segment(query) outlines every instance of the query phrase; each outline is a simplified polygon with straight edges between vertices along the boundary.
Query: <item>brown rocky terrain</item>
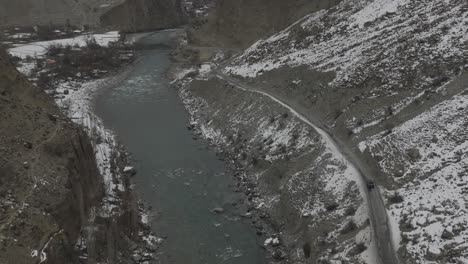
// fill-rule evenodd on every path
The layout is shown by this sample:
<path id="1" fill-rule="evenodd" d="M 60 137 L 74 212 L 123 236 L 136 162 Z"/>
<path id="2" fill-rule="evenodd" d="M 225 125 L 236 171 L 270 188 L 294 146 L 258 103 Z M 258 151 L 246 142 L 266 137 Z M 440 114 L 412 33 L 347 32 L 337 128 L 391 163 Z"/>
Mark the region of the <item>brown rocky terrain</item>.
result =
<path id="1" fill-rule="evenodd" d="M 73 25 L 89 25 L 93 26 L 99 24 L 99 17 L 113 6 L 122 2 L 124 0 L 81 0 L 77 1 L 73 0 L 17 0 L 13 1 L 7 0 L 0 0 L 0 27 L 9 26 L 23 26 L 46 25 L 52 24 L 63 25 L 69 23 Z"/>
<path id="2" fill-rule="evenodd" d="M 220 0 L 216 2 L 216 7 L 201 29 L 197 29 L 195 33 L 191 35 L 194 42 L 203 46 L 210 45 L 237 47 L 246 47 L 262 37 L 282 29 L 308 13 L 333 7 L 341 1 L 339 0 L 332 0 L 328 1 L 320 0 L 296 0 L 292 1 L 272 0 L 244 0 L 238 1 Z"/>
<path id="3" fill-rule="evenodd" d="M 0 58 L 0 100 L 1 130 L 0 191 L 2 198 L 1 230 L 2 236 L 0 259 L 2 263 L 35 263 L 36 259 L 31 257 L 31 251 L 41 250 L 54 233 L 62 232 L 55 236 L 47 251 L 47 257 L 50 263 L 62 263 L 75 254 L 73 248 L 78 238 L 81 226 L 86 223 L 90 208 L 98 204 L 103 194 L 100 179 L 92 153 L 92 149 L 88 139 L 81 131 L 62 116 L 51 100 L 37 88 L 33 88 L 25 78 L 9 63 L 6 54 L 2 51 Z"/>
<path id="4" fill-rule="evenodd" d="M 92 263 L 107 260 L 117 263 L 119 259 L 130 258 L 132 251 L 138 248 L 137 244 L 130 240 L 139 237 L 138 213 L 136 202 L 128 188 L 121 195 L 116 205 L 119 213 L 112 216 L 100 214 L 104 192 L 103 181 L 96 164 L 92 142 L 84 132 L 61 113 L 52 100 L 40 89 L 31 85 L 27 79 L 15 69 L 6 52 L 0 51 L 0 198 L 0 263 L 38 263 L 46 258 L 48 263 L 78 263 L 80 259 L 86 263 Z"/>
<path id="5" fill-rule="evenodd" d="M 333 153 L 328 151 L 319 134 L 285 108 L 265 96 L 255 96 L 251 93 L 240 91 L 224 81 L 199 79 L 191 81 L 187 86 L 182 85 L 181 94 L 187 107 L 192 114 L 192 124 L 214 145 L 220 147 L 220 152 L 243 169 L 238 187 L 245 190 L 250 204 L 247 215 L 262 235 L 266 225 L 272 227 L 277 233 L 270 237 L 278 239 L 276 243 L 265 237 L 265 247 L 271 256 L 278 263 L 314 263 L 318 259 L 348 260 L 352 263 L 362 263 L 362 258 L 367 258 L 369 224 L 366 213 L 366 205 L 362 198 L 358 185 L 349 176 L 349 172 L 344 170 L 347 166 Z M 337 183 L 335 176 L 342 179 Z"/>
<path id="6" fill-rule="evenodd" d="M 102 26 L 115 28 L 124 31 L 132 32 L 149 31 L 159 29 L 175 27 L 181 25 L 183 21 L 181 9 L 181 0 L 128 0 L 123 3 L 114 7 L 103 15 L 100 19 Z"/>
<path id="7" fill-rule="evenodd" d="M 391 243 L 403 263 L 465 263 L 468 255 L 466 243 L 467 229 L 466 205 L 467 153 L 466 120 L 467 44 L 468 7 L 466 1 L 419 1 L 343 0 L 334 7 L 307 15 L 275 32 L 273 24 L 264 23 L 262 14 L 256 14 L 238 2 L 231 3 L 240 11 L 238 15 L 216 15 L 188 38 L 196 45 L 220 45 L 222 48 L 210 48 L 215 56 L 199 70 L 207 77 L 219 77 L 221 72 L 241 87 L 277 98 L 326 130 L 340 143 L 369 178 L 373 179 L 382 192 L 386 211 L 385 221 L 392 234 Z M 223 94 L 214 100 L 210 97 L 223 93 L 226 88 L 223 84 L 203 84 L 201 88 L 194 81 L 188 89 L 194 98 L 214 109 L 201 111 L 208 128 L 227 136 L 224 127 L 237 126 L 246 109 L 252 114 L 262 108 L 250 106 L 227 114 L 227 118 L 219 118 L 228 104 L 219 105 L 215 102 L 224 100 Z M 252 37 L 251 46 L 231 60 L 226 59 L 231 55 L 221 49 L 234 44 L 241 44 L 244 32 L 250 32 L 261 27 L 268 28 L 272 34 L 262 39 Z M 326 260 L 336 259 L 344 251 L 334 250 Z M 231 20 L 225 31 L 216 29 L 224 24 L 221 20 Z M 216 14 L 221 14 L 225 9 L 219 4 Z M 198 91 L 214 88 L 209 95 Z M 249 128 L 259 128 L 249 120 Z M 365 263 L 378 263 L 367 259 Z M 261 129 L 256 135 L 265 134 Z M 289 167 L 297 162 L 288 162 Z"/>
<path id="8" fill-rule="evenodd" d="M 81 26 L 86 25 L 97 28 L 105 27 L 117 30 L 132 31 L 141 31 L 175 27 L 181 25 L 183 21 L 183 16 L 181 0 L 82 0 L 43 0 L 39 1 L 33 0 L 20 0 L 16 1 L 0 0 L 0 27 L 21 27 L 55 25 L 72 25 Z"/>

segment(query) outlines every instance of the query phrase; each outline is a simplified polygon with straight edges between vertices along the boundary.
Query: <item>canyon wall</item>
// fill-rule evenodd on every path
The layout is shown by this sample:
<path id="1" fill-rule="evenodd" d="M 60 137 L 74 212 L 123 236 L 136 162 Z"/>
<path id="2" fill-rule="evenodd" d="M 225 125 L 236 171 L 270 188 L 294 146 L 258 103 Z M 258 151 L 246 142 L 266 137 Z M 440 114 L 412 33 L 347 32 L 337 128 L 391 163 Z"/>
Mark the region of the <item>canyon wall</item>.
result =
<path id="1" fill-rule="evenodd" d="M 246 47 L 260 38 L 284 28 L 309 13 L 323 9 L 328 9 L 338 4 L 341 0 L 296 0 L 292 1 L 276 0 L 241 0 L 237 1 L 219 0 L 213 13 L 209 18 L 205 26 L 196 32 L 193 36 L 195 42 L 205 45 L 210 44 L 215 44 L 224 46 L 241 47 Z"/>
<path id="2" fill-rule="evenodd" d="M 99 17 L 113 6 L 122 2 L 122 0 L 34 0 L 0 0 L 0 26 L 23 26 L 46 25 L 53 24 L 64 25 L 68 23 L 75 25 L 88 25 L 95 26 L 99 24 Z"/>
<path id="3" fill-rule="evenodd" d="M 139 231 L 138 211 L 135 197 L 126 184 L 119 199 L 113 202 L 110 214 L 103 210 L 104 187 L 102 178 L 96 164 L 93 143 L 99 139 L 90 139 L 83 130 L 62 114 L 53 101 L 39 88 L 34 86 L 21 74 L 17 71 L 4 51 L 0 49 L 0 246 L 0 263 L 38 263 L 42 259 L 47 258 L 47 263 L 83 263 L 79 260 L 85 258 L 87 263 L 94 263 L 106 261 L 116 264 L 118 259 L 130 259 L 132 250 L 137 248 Z"/>
<path id="4" fill-rule="evenodd" d="M 128 0 L 123 3 L 114 7 L 102 16 L 101 17 L 101 24 L 105 27 L 109 27 L 129 32 L 151 31 L 152 30 L 177 27 L 183 23 L 180 0 Z"/>

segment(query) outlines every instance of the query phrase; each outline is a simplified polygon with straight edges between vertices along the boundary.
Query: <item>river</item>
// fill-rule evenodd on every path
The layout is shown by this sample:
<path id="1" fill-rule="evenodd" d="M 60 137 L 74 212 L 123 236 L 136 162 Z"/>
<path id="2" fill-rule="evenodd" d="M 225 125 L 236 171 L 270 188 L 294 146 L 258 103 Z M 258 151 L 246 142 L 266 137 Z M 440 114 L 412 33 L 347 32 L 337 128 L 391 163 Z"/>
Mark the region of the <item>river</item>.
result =
<path id="1" fill-rule="evenodd" d="M 171 264 L 216 264 L 220 263 L 237 264 L 250 264 L 263 263 L 263 259 L 254 228 L 239 217 L 239 211 L 232 205 L 240 200 L 239 195 L 233 191 L 234 179 L 225 163 L 219 160 L 213 150 L 208 149 L 205 142 L 193 139 L 192 133 L 186 129 L 189 117 L 174 88 L 170 86 L 165 74 L 170 64 L 169 56 L 170 50 L 169 42 L 174 35 L 174 31 L 161 31 L 146 37 L 139 41 L 138 59 L 128 77 L 118 85 L 102 93 L 96 100 L 96 112 L 104 121 L 105 125 L 112 129 L 130 153 L 138 173 L 134 180 L 136 190 L 148 206 L 153 208 L 152 227 L 156 235 L 167 237 L 158 252 L 160 263 Z M 224 208 L 225 212 L 221 214 L 212 213 L 211 209 L 219 207 Z"/>

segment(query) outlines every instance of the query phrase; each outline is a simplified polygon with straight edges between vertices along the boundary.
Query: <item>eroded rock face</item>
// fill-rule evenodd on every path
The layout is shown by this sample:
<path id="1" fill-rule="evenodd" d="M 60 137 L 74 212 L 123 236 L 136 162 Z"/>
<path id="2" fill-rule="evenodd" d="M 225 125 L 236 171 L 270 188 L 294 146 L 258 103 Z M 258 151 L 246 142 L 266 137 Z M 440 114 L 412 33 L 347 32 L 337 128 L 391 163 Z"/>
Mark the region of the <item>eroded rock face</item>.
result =
<path id="1" fill-rule="evenodd" d="M 99 22 L 99 17 L 111 7 L 122 2 L 124 0 L 36 0 L 0 0 L 0 26 L 21 26 L 44 25 L 52 24 L 65 25 L 67 22 L 75 25 L 97 25 Z"/>
<path id="2" fill-rule="evenodd" d="M 206 31 L 199 35 L 195 34 L 196 41 L 201 43 L 212 40 L 225 45 L 246 47 L 265 35 L 278 31 L 286 27 L 303 16 L 311 12 L 331 8 L 341 1 L 339 0 L 296 0 L 292 1 L 278 0 L 241 0 L 237 1 L 225 0 L 219 0 L 213 17 L 202 31 Z M 214 34 L 216 37 L 206 37 L 207 33 L 209 35 Z"/>
<path id="3" fill-rule="evenodd" d="M 27 79 L 14 68 L 5 52 L 0 49 L 0 263 L 37 263 L 45 256 L 48 263 L 78 263 L 81 254 L 87 255 L 88 263 L 104 262 L 117 263 L 119 258 L 127 258 L 131 253 L 130 240 L 139 241 L 136 237 L 139 233 L 137 204 L 130 190 L 127 187 L 113 204 L 115 214 L 109 215 L 103 210 L 104 190 L 103 180 L 97 167 L 92 142 L 83 130 L 63 115 L 53 101 L 39 88 L 31 85 Z"/>
<path id="4" fill-rule="evenodd" d="M 175 27 L 183 23 L 180 0 L 128 0 L 123 3 L 113 8 L 103 15 L 100 18 L 102 26 L 118 29 L 125 31 L 132 32 L 147 31 L 159 29 Z"/>
<path id="5" fill-rule="evenodd" d="M 75 244 L 79 237 L 81 228 L 86 223 L 91 208 L 99 205 L 103 194 L 102 182 L 95 162 L 91 145 L 86 135 L 63 116 L 51 100 L 38 88 L 34 87 L 13 67 L 4 51 L 0 51 L 0 198 L 0 249 L 0 263 L 36 263 L 37 259 L 31 256 L 35 249 L 40 253 L 50 239 L 49 247 L 45 250 L 49 263 L 73 263 L 77 255 L 73 254 Z"/>

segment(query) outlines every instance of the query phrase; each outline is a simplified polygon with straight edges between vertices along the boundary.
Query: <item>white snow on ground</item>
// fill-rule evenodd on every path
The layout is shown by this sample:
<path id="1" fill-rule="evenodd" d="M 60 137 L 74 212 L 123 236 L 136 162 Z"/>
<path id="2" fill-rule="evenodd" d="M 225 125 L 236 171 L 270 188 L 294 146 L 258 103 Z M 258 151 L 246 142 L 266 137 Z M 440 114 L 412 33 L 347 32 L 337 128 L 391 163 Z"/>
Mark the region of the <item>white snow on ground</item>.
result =
<path id="1" fill-rule="evenodd" d="M 357 183 L 359 187 L 362 198 L 366 192 L 366 188 L 365 184 L 358 171 L 355 167 L 342 153 L 339 149 L 334 139 L 325 131 L 310 121 L 306 117 L 299 113 L 294 109 L 287 104 L 273 96 L 265 92 L 257 90 L 252 90 L 238 86 L 234 86 L 237 88 L 242 90 L 246 92 L 259 94 L 268 98 L 277 103 L 286 109 L 290 112 L 297 118 L 315 130 L 321 137 L 322 143 L 325 147 L 325 152 L 321 155 L 327 156 L 329 153 L 337 162 L 341 163 L 340 167 L 341 166 L 345 168 L 343 175 L 345 177 L 336 176 L 334 183 L 338 184 L 333 188 L 339 188 L 339 182 L 346 178 L 348 181 Z M 219 77 L 223 79 L 222 75 Z M 280 136 L 279 139 L 284 138 Z"/>
<path id="2" fill-rule="evenodd" d="M 367 201 L 364 197 L 367 190 L 364 182 L 355 166 L 345 158 L 338 148 L 334 140 L 322 129 L 318 127 L 288 105 L 273 97 L 268 95 L 272 99 L 286 108 L 302 121 L 318 132 L 321 137 L 321 143 L 326 148 L 317 159 L 312 163 L 316 165 L 322 163 L 328 165 L 324 173 L 324 182 L 328 183 L 323 187 L 326 192 L 332 193 L 337 201 L 344 201 L 343 208 L 347 208 L 346 201 L 350 190 L 348 189 L 353 183 L 357 184 L 361 198 L 360 210 L 355 213 L 354 219 L 355 223 L 359 226 L 363 225 L 369 215 Z M 302 212 L 307 215 L 320 214 L 325 212 L 322 208 L 315 205 L 310 207 L 311 211 L 308 211 L 303 208 Z M 338 254 L 337 258 L 340 257 L 346 260 L 346 254 Z M 368 246 L 372 239 L 369 237 L 365 244 Z M 310 169 L 315 170 L 318 166 L 313 165 Z M 373 256 L 375 253 L 366 253 Z M 349 249 L 343 252 L 343 253 L 348 251 Z"/>
<path id="3" fill-rule="evenodd" d="M 202 79 L 206 79 L 210 74 L 212 71 L 212 65 L 210 64 L 202 64 L 199 69 L 199 76 L 198 78 Z"/>
<path id="4" fill-rule="evenodd" d="M 360 133 L 363 129 L 374 126 L 380 123 L 383 119 L 379 119 L 372 122 L 365 124 L 361 126 L 355 127 L 352 130 L 355 135 L 356 134 Z M 347 128 L 353 127 L 353 126 L 348 124 Z"/>
<path id="5" fill-rule="evenodd" d="M 279 124 L 270 122 L 266 117 L 265 119 L 258 128 L 258 132 L 257 136 L 251 139 L 250 142 L 260 141 L 271 140 L 270 149 L 266 155 L 265 160 L 272 162 L 273 161 L 283 158 L 282 155 L 278 155 L 278 151 L 280 151 L 280 148 L 284 146 L 288 146 L 291 142 L 296 141 L 295 146 L 295 151 L 302 151 L 310 147 L 314 142 L 307 136 L 308 132 L 305 127 L 297 132 L 297 123 L 293 122 L 289 122 L 285 127 L 281 129 Z"/>
<path id="6" fill-rule="evenodd" d="M 371 22 L 389 13 L 395 13 L 400 6 L 407 4 L 411 0 L 378 0 L 371 2 L 361 10 L 350 17 L 351 22 L 352 21 L 360 27 L 363 27 L 366 22 Z"/>
<path id="7" fill-rule="evenodd" d="M 335 79 L 329 83 L 330 89 L 345 89 L 367 85 L 366 78 L 378 80 L 369 84 L 375 87 L 359 96 L 367 99 L 388 98 L 396 101 L 390 108 L 394 116 L 428 93 L 437 94 L 443 85 L 459 74 L 460 69 L 466 68 L 468 37 L 468 9 L 465 1 L 429 0 L 412 1 L 408 0 L 344 0 L 335 8 L 306 16 L 294 25 L 264 40 L 258 41 L 228 65 L 223 72 L 249 78 L 284 67 L 308 66 L 313 70 L 336 73 Z M 467 207 L 468 181 L 468 102 L 466 92 L 444 102 L 425 113 L 395 128 L 390 135 L 380 134 L 359 143 L 358 147 L 363 152 L 369 151 L 376 159 L 385 176 L 393 178 L 400 188 L 396 191 L 404 197 L 403 203 L 391 205 L 389 211 L 393 232 L 398 233 L 400 221 L 403 228 L 401 242 L 396 235 L 394 243 L 405 242 L 404 249 L 419 263 L 439 263 L 442 256 L 451 258 L 459 263 L 468 263 Z M 357 133 L 367 128 L 378 125 L 387 117 L 387 109 L 374 108 L 356 120 L 347 120 L 345 124 Z"/>
<path id="8" fill-rule="evenodd" d="M 183 68 L 185 69 L 180 69 L 175 75 L 174 77 L 173 75 L 173 81 L 172 79 L 171 83 L 175 83 L 181 80 L 187 76 L 189 74 L 196 71 L 196 69 L 194 68 Z"/>
<path id="9" fill-rule="evenodd" d="M 211 126 L 210 127 L 210 123 L 206 124 L 200 124 L 200 129 L 203 134 L 204 138 L 211 141 L 215 141 L 218 143 L 226 143 L 226 140 L 219 129 L 216 129 Z"/>
<path id="10" fill-rule="evenodd" d="M 110 85 L 120 82 L 125 75 L 119 76 L 90 81 L 84 83 L 80 82 L 62 82 L 56 90 L 59 94 L 56 98 L 56 102 L 69 117 L 76 123 L 82 126 L 90 138 L 93 146 L 98 168 L 103 179 L 105 194 L 103 202 L 96 213 L 93 209 L 88 222 L 95 223 L 94 219 L 97 214 L 103 217 L 119 214 L 119 197 L 118 192 L 125 191 L 121 177 L 124 172 L 130 172 L 134 171 L 134 167 L 128 166 L 124 167 L 122 171 L 111 171 L 111 158 L 119 158 L 112 155 L 120 155 L 116 150 L 118 146 L 114 132 L 105 128 L 101 119 L 92 112 L 92 101 L 98 89 L 104 89 Z M 162 242 L 162 239 L 156 237 L 150 233 L 146 234 L 140 231 L 139 235 L 151 248 L 155 247 Z M 141 222 L 148 225 L 150 221 L 150 216 L 145 212 L 141 212 Z M 81 238 L 86 242 L 91 238 Z M 64 94 L 64 90 L 68 90 L 68 95 Z M 88 234 L 92 234 L 91 230 Z"/>
<path id="11" fill-rule="evenodd" d="M 377 253 L 378 251 L 376 240 L 372 239 L 372 232 L 371 227 L 367 227 L 361 231 L 357 236 L 356 238 L 356 242 L 361 243 L 359 242 L 363 243 L 368 247 L 365 251 L 361 253 L 361 257 L 364 261 L 364 263 L 369 264 L 378 263 L 380 262 L 380 258 Z"/>
<path id="12" fill-rule="evenodd" d="M 32 62 L 29 62 L 21 61 L 19 67 L 17 67 L 17 70 L 26 76 L 30 76 L 31 72 L 36 68 L 36 63 Z"/>
<path id="13" fill-rule="evenodd" d="M 145 225 L 150 225 L 150 215 L 148 213 L 144 212 L 142 212 L 141 215 L 141 223 Z"/>
<path id="14" fill-rule="evenodd" d="M 436 263 L 444 256 L 451 256 L 454 260 L 464 263 L 468 263 L 468 198 L 468 129 L 468 94 L 466 90 L 451 99 L 444 101 L 427 111 L 395 128 L 391 134 L 385 136 L 382 134 L 376 135 L 361 143 L 374 157 L 379 157 L 379 165 L 383 171 L 400 183 L 402 187 L 396 190 L 404 199 L 403 203 L 390 205 L 389 215 L 394 225 L 400 223 L 402 230 L 402 238 L 410 242 L 406 244 L 406 249 L 421 263 Z M 397 176 L 390 172 L 398 170 L 402 171 Z M 419 155 L 411 154 L 416 148 Z M 394 192 L 389 192 L 387 196 L 392 196 Z"/>
<path id="15" fill-rule="evenodd" d="M 60 99 L 56 99 L 56 103 L 62 108 L 75 123 L 82 125 L 85 130 L 91 139 L 94 147 L 97 164 L 104 181 L 105 192 L 106 192 L 104 207 L 104 214 L 110 214 L 115 206 L 111 203 L 117 200 L 116 190 L 124 191 L 123 185 L 114 183 L 113 179 L 117 174 L 111 172 L 111 158 L 117 145 L 114 134 L 109 130 L 105 128 L 100 118 L 93 114 L 92 109 L 92 99 L 97 90 L 101 87 L 105 86 L 109 79 L 100 79 L 98 80 L 76 85 L 69 82 L 62 83 L 56 91 L 60 93 L 66 90 L 70 91 L 68 95 L 62 95 Z"/>
<path id="16" fill-rule="evenodd" d="M 42 263 L 46 263 L 47 259 L 47 255 L 46 251 L 51 241 L 58 235 L 62 233 L 63 233 L 63 229 L 59 230 L 59 231 L 52 234 L 47 241 L 40 250 L 32 250 L 31 253 L 31 257 L 34 258 L 38 258 L 38 261 L 35 262 L 40 264 Z"/>
<path id="17" fill-rule="evenodd" d="M 196 71 L 196 69 L 194 68 L 187 68 L 189 69 L 184 69 L 178 72 L 177 73 L 175 77 L 174 75 L 174 80 L 170 83 L 174 83 L 179 81 L 186 77 L 189 73 Z"/>
<path id="18" fill-rule="evenodd" d="M 8 39 L 16 40 L 20 39 L 19 40 L 31 37 L 32 33 L 18 33 L 8 36 Z"/>
<path id="19" fill-rule="evenodd" d="M 359 174 L 340 153 L 325 132 L 316 127 L 293 109 L 267 94 L 246 89 L 242 92 L 228 93 L 233 97 L 225 100 L 208 101 L 204 98 L 189 96 L 190 91 L 183 88 L 180 91 L 186 105 L 192 115 L 192 124 L 199 126 L 204 137 L 217 144 L 233 147 L 232 142 L 236 142 L 237 138 L 247 139 L 246 146 L 254 148 L 261 142 L 262 148 L 260 158 L 271 163 L 279 162 L 287 156 L 304 159 L 304 166 L 296 171 L 281 188 L 288 194 L 288 198 L 293 207 L 301 213 L 303 217 L 310 219 L 311 228 L 326 217 L 334 217 L 352 220 L 360 227 L 366 228 L 368 216 L 368 207 L 363 198 L 363 191 Z M 270 194 L 263 197 L 252 199 L 257 208 L 272 208 L 280 202 L 280 195 Z M 354 239 L 349 239 L 339 245 L 341 251 L 347 252 L 355 246 Z M 327 211 L 326 207 L 330 205 L 330 201 L 338 203 L 339 209 L 332 211 Z M 346 211 L 352 206 L 359 208 L 353 216 L 346 216 Z M 256 180 L 268 172 L 263 171 L 249 176 Z M 333 240 L 340 235 L 340 228 L 326 239 Z M 336 261 L 349 260 L 349 256 L 343 255 L 336 256 Z M 206 121 L 199 119 L 199 115 L 211 117 Z M 370 253 L 366 251 L 362 254 L 367 258 Z M 370 246 L 370 238 L 365 242 L 366 246 Z M 238 102 L 234 106 L 229 104 L 233 101 Z M 223 120 L 223 125 L 219 125 L 219 119 Z M 249 93 L 258 93 L 258 96 L 253 96 Z M 327 252 L 323 252 L 323 256 L 329 256 Z M 320 130 L 318 134 L 312 128 Z M 237 157 L 242 160 L 241 153 Z M 305 162 L 308 157 L 311 161 Z"/>
<path id="20" fill-rule="evenodd" d="M 360 143 L 361 146 L 370 148 L 373 155 L 382 155 L 383 159 L 379 162 L 384 171 L 388 171 L 400 164 L 404 165 L 402 173 L 403 178 L 412 175 L 417 171 L 424 173 L 437 171 L 461 157 L 468 146 L 468 142 L 464 141 L 465 132 L 463 127 L 467 121 L 464 115 L 468 108 L 468 96 L 464 92 L 448 100 L 444 101 L 436 106 L 413 119 L 401 125 L 394 129 L 392 134 L 383 137 L 383 133 L 372 137 L 365 141 Z M 412 162 L 407 153 L 414 148 L 418 149 L 423 159 Z M 383 147 L 391 151 L 385 155 L 377 149 Z"/>
<path id="21" fill-rule="evenodd" d="M 161 238 L 159 238 L 151 234 L 146 235 L 145 236 L 143 232 L 140 232 L 139 234 L 145 242 L 149 245 L 154 245 L 159 244 L 164 240 Z"/>
<path id="22" fill-rule="evenodd" d="M 395 249 L 398 249 L 400 246 L 402 241 L 402 237 L 400 231 L 400 227 L 399 222 L 398 222 L 396 217 L 394 217 L 395 212 L 394 212 L 390 210 L 386 209 L 388 218 L 388 224 L 391 231 L 392 237 L 392 244 Z"/>
<path id="23" fill-rule="evenodd" d="M 31 251 L 31 257 L 33 258 L 38 257 L 38 250 L 35 250 Z"/>
<path id="24" fill-rule="evenodd" d="M 309 15 L 302 20 L 308 21 L 302 24 L 305 29 L 325 27 L 322 18 L 331 17 L 331 24 L 326 28 L 327 36 L 313 35 L 308 37 L 309 43 L 306 47 L 294 48 L 295 39 L 291 39 L 291 28 L 286 29 L 265 40 L 256 43 L 226 68 L 226 72 L 246 77 L 255 77 L 263 71 L 270 71 L 286 65 L 292 66 L 307 65 L 322 71 L 337 71 L 336 85 L 346 80 L 349 76 L 356 72 L 357 68 L 370 62 L 379 52 L 384 52 L 387 56 L 388 63 L 395 52 L 398 52 L 396 43 L 394 47 L 386 46 L 394 43 L 400 36 L 410 34 L 416 39 L 423 39 L 429 35 L 436 34 L 448 25 L 452 25 L 450 32 L 443 33 L 443 43 L 437 47 L 438 52 L 443 53 L 445 57 L 462 55 L 463 51 L 459 46 L 468 40 L 468 36 L 464 32 L 463 26 L 468 20 L 466 14 L 461 16 L 462 4 L 450 4 L 443 0 L 436 0 L 437 4 L 428 4 L 423 1 L 411 3 L 417 7 L 409 10 L 403 9 L 410 0 L 377 0 L 373 1 L 363 0 L 348 0 L 342 2 L 334 13 L 324 12 Z M 403 18 L 409 16 L 414 19 L 415 14 L 410 12 L 416 10 L 422 15 L 437 13 L 437 8 L 444 5 L 448 6 L 440 16 L 444 18 L 442 22 L 437 24 L 430 32 L 414 32 L 416 23 L 410 24 L 411 20 Z M 378 20 L 374 26 L 361 28 L 356 25 L 372 21 L 386 14 L 397 12 L 397 18 Z M 383 47 L 378 50 L 372 50 L 372 47 Z M 433 47 L 424 47 L 431 50 Z M 334 17 L 336 13 L 340 17 Z"/>
<path id="25" fill-rule="evenodd" d="M 125 44 L 133 44 L 150 35 L 154 34 L 154 32 L 146 32 L 144 33 L 137 33 L 127 34 L 125 37 Z"/>
<path id="26" fill-rule="evenodd" d="M 428 90 L 433 89 L 439 78 L 448 80 L 457 74 L 457 69 L 467 55 L 468 35 L 467 29 L 468 17 L 467 1 L 425 0 L 416 1 L 402 0 L 344 0 L 334 9 L 310 14 L 294 25 L 264 40 L 258 41 L 228 65 L 224 72 L 250 78 L 284 67 L 293 67 L 305 65 L 318 72 L 336 72 L 336 78 L 329 83 L 330 89 L 346 89 L 354 87 L 366 87 L 371 81 L 372 90 L 363 92 L 359 97 L 380 99 L 385 98 L 393 100 L 404 92 L 407 100 L 399 101 L 392 106 L 394 115 L 404 109 Z M 386 116 L 386 108 L 372 110 L 360 117 L 365 125 L 361 127 L 351 127 L 357 133 L 364 129 L 381 123 Z"/>
<path id="27" fill-rule="evenodd" d="M 113 31 L 102 34 L 91 34 L 78 36 L 73 38 L 65 39 L 59 39 L 55 40 L 34 42 L 26 44 L 19 44 L 12 48 L 8 49 L 8 52 L 12 55 L 23 59 L 29 56 L 32 57 L 39 57 L 44 55 L 47 51 L 48 47 L 53 45 L 57 45 L 68 46 L 66 45 L 74 46 L 85 47 L 90 40 L 95 40 L 98 45 L 103 46 L 108 46 L 109 43 L 117 41 L 119 38 L 119 34 L 117 31 Z"/>

